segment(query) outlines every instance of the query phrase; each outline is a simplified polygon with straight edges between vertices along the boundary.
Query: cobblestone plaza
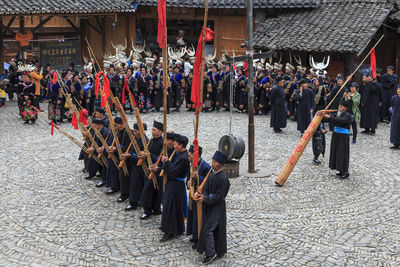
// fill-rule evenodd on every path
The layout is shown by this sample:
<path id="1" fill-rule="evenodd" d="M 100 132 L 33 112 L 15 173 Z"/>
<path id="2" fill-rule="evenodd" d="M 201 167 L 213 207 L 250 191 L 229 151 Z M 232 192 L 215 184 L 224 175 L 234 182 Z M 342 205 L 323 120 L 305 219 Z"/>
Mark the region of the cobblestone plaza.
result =
<path id="1" fill-rule="evenodd" d="M 379 124 L 376 136 L 360 135 L 356 145 L 350 145 L 350 179 L 340 180 L 328 169 L 330 133 L 327 134 L 327 154 L 322 160 L 322 166 L 313 166 L 311 143 L 307 148 L 284 187 L 280 188 L 274 185 L 274 180 L 300 138 L 295 122 L 290 122 L 282 134 L 274 134 L 269 125 L 269 116 L 255 116 L 256 167 L 259 171 L 253 175 L 247 174 L 247 150 L 241 161 L 240 178 L 231 178 L 231 188 L 227 197 L 228 235 L 228 252 L 225 257 L 214 262 L 215 266 L 399 266 L 400 260 L 399 168 L 399 151 L 389 149 L 389 124 Z M 64 136 L 55 131 L 55 136 L 50 136 L 50 125 L 40 117 L 33 126 L 24 124 L 18 115 L 18 109 L 15 101 L 6 103 L 6 108 L 0 109 L 0 266 L 194 266 L 200 263 L 200 256 L 190 248 L 189 237 L 182 236 L 166 243 L 159 243 L 162 234 L 159 228 L 161 217 L 153 217 L 147 221 L 138 220 L 142 211 L 124 212 L 126 204 L 116 203 L 117 195 L 107 196 L 104 189 L 95 188 L 95 180 L 87 181 L 82 171 L 83 163 L 78 161 L 79 148 Z M 201 113 L 199 138 L 205 159 L 209 161 L 222 136 L 229 133 L 229 112 Z M 182 112 L 168 114 L 168 128 L 193 138 L 193 113 Z M 233 114 L 232 134 L 243 137 L 247 144 L 247 114 Z M 156 119 L 162 121 L 162 113 L 143 114 L 143 121 L 149 125 Z M 81 140 L 80 131 L 74 131 L 69 123 L 60 126 Z M 128 115 L 130 122 L 134 123 L 134 115 Z"/>

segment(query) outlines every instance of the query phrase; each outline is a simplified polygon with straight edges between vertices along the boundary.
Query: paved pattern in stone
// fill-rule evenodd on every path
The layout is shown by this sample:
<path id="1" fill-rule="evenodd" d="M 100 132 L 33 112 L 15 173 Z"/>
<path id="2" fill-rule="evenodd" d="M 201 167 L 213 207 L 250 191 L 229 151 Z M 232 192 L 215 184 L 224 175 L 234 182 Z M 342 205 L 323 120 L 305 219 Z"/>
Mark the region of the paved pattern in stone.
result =
<path id="1" fill-rule="evenodd" d="M 260 171 L 253 178 L 247 173 L 247 151 L 241 162 L 241 178 L 231 179 L 231 189 L 227 198 L 228 212 L 228 252 L 225 257 L 215 262 L 215 266 L 237 266 L 241 265 L 268 266 L 396 266 L 400 263 L 399 194 L 399 151 L 390 151 L 388 138 L 390 130 L 386 124 L 379 126 L 376 137 L 360 135 L 356 145 L 351 145 L 350 180 L 340 180 L 327 168 L 328 157 L 322 158 L 323 166 L 311 165 L 312 151 L 309 145 L 283 189 L 276 187 L 273 182 L 300 137 L 294 122 L 290 122 L 282 134 L 274 134 L 269 126 L 269 116 L 257 116 L 255 120 L 256 130 L 256 165 Z M 142 210 L 127 213 L 122 210 L 126 204 L 115 203 L 117 196 L 106 196 L 103 189 L 94 188 L 95 181 L 86 181 L 81 170 L 83 164 L 76 160 L 80 149 L 69 140 L 56 132 L 54 136 L 50 136 L 50 126 L 40 117 L 35 125 L 24 125 L 18 116 L 15 102 L 9 103 L 0 112 L 0 266 L 145 266 L 149 265 L 188 266 L 198 265 L 200 258 L 189 246 L 188 236 L 184 236 L 167 243 L 160 244 L 159 217 L 154 217 L 148 221 L 138 220 Z M 201 114 L 200 142 L 204 149 L 205 159 L 209 160 L 221 136 L 229 132 L 229 113 Z M 177 130 L 180 124 L 185 128 L 179 132 L 192 137 L 194 113 L 181 112 L 168 115 L 170 130 Z M 233 134 L 241 136 L 247 141 L 247 114 L 234 114 Z M 162 120 L 162 113 L 143 115 L 144 122 L 151 124 L 154 119 Z M 80 134 L 69 125 L 63 124 L 63 128 L 78 138 Z M 132 125 L 134 115 L 128 115 Z M 328 133 L 327 144 L 331 140 Z"/>

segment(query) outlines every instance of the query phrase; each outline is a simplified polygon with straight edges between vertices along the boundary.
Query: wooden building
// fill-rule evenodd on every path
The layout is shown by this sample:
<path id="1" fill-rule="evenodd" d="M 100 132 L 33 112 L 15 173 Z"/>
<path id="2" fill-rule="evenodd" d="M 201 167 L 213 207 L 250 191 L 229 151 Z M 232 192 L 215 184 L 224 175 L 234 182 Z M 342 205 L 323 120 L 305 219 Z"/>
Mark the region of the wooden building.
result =
<path id="1" fill-rule="evenodd" d="M 306 10 L 302 9 L 292 9 L 272 14 L 262 23 L 258 27 L 254 36 L 255 48 L 266 50 L 273 49 L 283 56 L 283 62 L 289 62 L 289 56 L 301 56 L 303 66 L 309 67 L 309 57 L 313 56 L 315 60 L 321 62 L 324 57 L 330 56 L 330 62 L 327 72 L 333 78 L 339 73 L 344 75 L 353 71 L 380 37 L 384 34 L 384 38 L 376 49 L 377 66 L 385 72 L 388 65 L 395 66 L 396 73 L 400 72 L 399 60 L 400 54 L 400 41 L 399 36 L 400 14 L 396 2 L 391 0 L 321 0 L 318 7 Z M 360 70 L 369 69 L 369 58 Z"/>
<path id="2" fill-rule="evenodd" d="M 65 50 L 59 48 L 53 49 L 45 48 L 40 44 L 53 42 L 50 46 L 58 47 L 60 42 L 71 47 L 72 51 L 76 51 L 76 65 L 84 64 L 83 59 L 89 57 L 87 47 L 86 37 L 93 49 L 97 59 L 101 61 L 103 56 L 114 52 L 111 42 L 115 44 L 123 44 L 126 39 L 128 46 L 125 52 L 129 53 L 132 44 L 140 44 L 144 43 L 153 50 L 159 50 L 156 42 L 157 30 L 157 0 L 136 0 L 132 1 L 122 0 L 91 0 L 72 2 L 51 2 L 47 0 L 27 2 L 18 0 L 6 2 L 0 12 L 1 25 L 0 38 L 0 61 L 4 59 L 8 60 L 17 55 L 25 59 L 58 59 L 55 62 L 65 65 L 69 59 L 74 61 L 69 52 L 65 56 Z M 225 52 L 230 53 L 243 54 L 245 49 L 240 46 L 247 37 L 246 24 L 246 0 L 209 0 L 209 26 L 215 30 L 214 40 L 206 45 L 207 50 L 210 54 L 215 49 L 218 57 Z M 196 45 L 201 30 L 204 11 L 204 1 L 192 0 L 168 0 L 167 5 L 168 42 L 174 44 L 180 31 L 184 31 L 184 38 L 187 43 Z M 254 0 L 255 16 L 255 25 L 263 21 L 268 14 L 268 10 L 303 9 L 316 8 L 321 0 Z M 21 39 L 29 42 L 27 46 L 22 46 Z"/>

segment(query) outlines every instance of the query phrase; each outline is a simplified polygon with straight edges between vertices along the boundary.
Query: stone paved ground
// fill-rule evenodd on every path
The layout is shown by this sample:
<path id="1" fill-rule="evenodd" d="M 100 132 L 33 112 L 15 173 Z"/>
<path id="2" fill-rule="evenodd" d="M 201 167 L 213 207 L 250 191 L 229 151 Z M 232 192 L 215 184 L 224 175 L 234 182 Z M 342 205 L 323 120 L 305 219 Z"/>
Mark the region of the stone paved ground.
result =
<path id="1" fill-rule="evenodd" d="M 215 262 L 215 266 L 238 266 L 242 265 L 271 266 L 395 266 L 400 264 L 399 163 L 399 151 L 390 151 L 388 141 L 389 127 L 381 124 L 375 137 L 361 135 L 357 144 L 351 146 L 350 180 L 340 180 L 327 168 L 328 158 L 323 158 L 323 165 L 318 167 L 311 164 L 312 153 L 309 145 L 298 165 L 283 188 L 276 187 L 273 182 L 300 137 L 293 122 L 289 123 L 283 134 L 275 135 L 269 127 L 269 118 L 257 116 L 256 121 L 256 162 L 259 173 L 252 178 L 246 173 L 247 153 L 240 164 L 243 176 L 231 180 L 231 189 L 227 198 L 228 214 L 228 255 Z M 188 237 L 184 236 L 165 244 L 160 244 L 159 217 L 144 222 L 139 220 L 141 210 L 129 213 L 123 211 L 125 204 L 116 203 L 116 196 L 106 196 L 103 189 L 94 188 L 95 181 L 86 181 L 82 172 L 82 163 L 77 161 L 79 149 L 68 139 L 57 133 L 51 138 L 49 125 L 40 118 L 35 125 L 24 125 L 18 117 L 15 101 L 0 111 L 0 266 L 145 266 L 149 265 L 190 266 L 198 265 L 199 257 L 189 246 Z M 221 136 L 228 133 L 230 116 L 226 113 L 201 114 L 200 142 L 205 148 L 205 159 L 209 160 Z M 194 113 L 184 113 L 168 115 L 170 129 L 177 129 L 178 125 L 183 125 L 182 133 L 192 136 Z M 234 114 L 233 133 L 246 139 L 247 117 L 243 114 Z M 161 120 L 161 113 L 142 116 L 145 122 L 150 123 L 156 118 Z M 72 130 L 71 126 L 64 124 L 64 128 L 79 138 L 79 133 Z"/>

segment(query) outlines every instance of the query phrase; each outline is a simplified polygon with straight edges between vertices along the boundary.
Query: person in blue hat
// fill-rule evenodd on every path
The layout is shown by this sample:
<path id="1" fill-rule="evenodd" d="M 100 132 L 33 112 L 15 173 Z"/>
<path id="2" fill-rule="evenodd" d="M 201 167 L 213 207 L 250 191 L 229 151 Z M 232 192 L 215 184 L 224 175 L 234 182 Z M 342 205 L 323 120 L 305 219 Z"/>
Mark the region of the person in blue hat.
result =
<path id="1" fill-rule="evenodd" d="M 223 167 L 228 158 L 221 151 L 216 151 L 212 159 L 212 167 L 214 171 L 209 177 L 207 181 L 204 189 L 197 200 L 203 204 L 203 224 L 201 230 L 197 247 L 197 251 L 202 254 L 205 251 L 205 257 L 202 264 L 209 264 L 217 257 L 222 257 L 227 252 L 226 219 L 226 204 L 225 199 L 228 193 L 230 186 L 229 180 L 223 169 Z"/>

